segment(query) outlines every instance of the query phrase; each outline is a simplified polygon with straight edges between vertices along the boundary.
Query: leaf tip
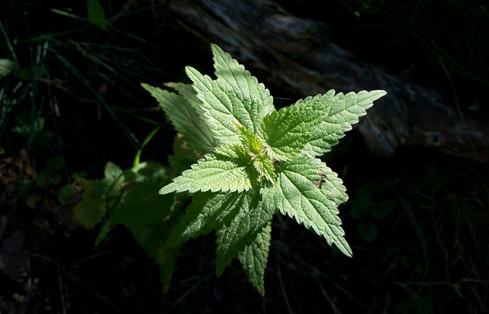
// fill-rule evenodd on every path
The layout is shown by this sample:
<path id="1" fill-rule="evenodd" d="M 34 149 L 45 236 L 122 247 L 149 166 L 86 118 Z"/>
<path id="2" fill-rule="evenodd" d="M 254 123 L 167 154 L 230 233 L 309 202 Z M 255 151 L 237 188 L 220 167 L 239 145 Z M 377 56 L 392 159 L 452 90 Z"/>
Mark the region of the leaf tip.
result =
<path id="1" fill-rule="evenodd" d="M 199 71 L 194 68 L 190 66 L 185 66 L 185 71 L 188 76 L 195 75 L 196 71 L 198 73 L 200 73 Z"/>
<path id="2" fill-rule="evenodd" d="M 374 90 L 369 92 L 369 95 L 371 95 L 371 101 L 374 101 L 386 95 L 387 93 L 387 91 L 383 90 Z"/>
<path id="3" fill-rule="evenodd" d="M 218 52 L 222 52 L 223 51 L 217 44 L 213 43 L 211 43 L 211 49 L 214 55 L 215 54 Z"/>
<path id="4" fill-rule="evenodd" d="M 220 277 L 223 273 L 225 269 L 225 266 L 224 266 L 220 264 L 218 264 L 216 268 L 216 271 L 215 272 L 217 277 Z"/>
<path id="5" fill-rule="evenodd" d="M 169 184 L 160 189 L 159 192 L 160 195 L 168 194 L 177 190 L 177 186 L 176 186 L 175 182 L 173 182 Z"/>
<path id="6" fill-rule="evenodd" d="M 149 92 L 149 93 L 153 93 L 156 88 L 146 83 L 142 82 L 140 84 L 142 88 Z"/>

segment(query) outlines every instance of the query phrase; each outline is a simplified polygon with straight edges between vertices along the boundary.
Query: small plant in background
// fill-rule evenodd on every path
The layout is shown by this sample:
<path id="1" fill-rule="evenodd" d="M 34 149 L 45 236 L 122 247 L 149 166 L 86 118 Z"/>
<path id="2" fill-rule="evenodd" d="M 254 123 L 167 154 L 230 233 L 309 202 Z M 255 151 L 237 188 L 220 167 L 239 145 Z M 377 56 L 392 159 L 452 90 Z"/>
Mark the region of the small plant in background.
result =
<path id="1" fill-rule="evenodd" d="M 105 168 L 104 179 L 89 180 L 84 178 L 77 179 L 77 186 L 82 192 L 82 201 L 75 206 L 73 210 L 74 219 L 88 229 L 93 227 L 103 221 L 107 217 L 105 222 L 96 240 L 96 244 L 100 243 L 115 225 L 121 224 L 128 228 L 138 243 L 160 268 L 161 280 L 163 287 L 163 292 L 168 292 L 173 272 L 173 266 L 179 251 L 179 245 L 169 249 L 162 246 L 168 238 L 168 232 L 176 222 L 175 220 L 178 215 L 180 202 L 178 196 L 172 195 L 161 197 L 157 192 L 158 186 L 169 182 L 169 170 L 159 164 L 152 162 L 141 163 L 130 169 L 124 171 L 110 161 Z"/>
<path id="2" fill-rule="evenodd" d="M 290 217 L 324 237 L 329 245 L 334 245 L 344 254 L 351 257 L 353 252 L 345 239 L 337 208 L 349 198 L 340 178 L 317 157 L 331 150 L 365 111 L 373 105 L 373 101 L 385 95 L 385 91 L 377 91 L 342 94 L 332 90 L 325 94 L 298 101 L 292 106 L 276 111 L 273 105 L 273 99 L 266 88 L 240 64 L 216 45 L 212 45 L 217 79 L 213 80 L 190 67 L 186 68 L 187 75 L 193 81 L 193 85 L 171 84 L 178 93 L 171 92 L 142 84 L 159 102 L 190 150 L 201 154 L 201 158 L 188 169 L 160 190 L 160 194 L 167 195 L 173 192 L 191 192 L 193 200 L 166 242 L 165 247 L 170 248 L 215 229 L 217 237 L 216 273 L 218 277 L 235 257 L 239 259 L 246 274 L 260 293 L 264 295 L 264 273 L 270 245 L 272 216 L 277 212 Z M 179 167 L 182 160 L 173 159 L 173 167 Z"/>

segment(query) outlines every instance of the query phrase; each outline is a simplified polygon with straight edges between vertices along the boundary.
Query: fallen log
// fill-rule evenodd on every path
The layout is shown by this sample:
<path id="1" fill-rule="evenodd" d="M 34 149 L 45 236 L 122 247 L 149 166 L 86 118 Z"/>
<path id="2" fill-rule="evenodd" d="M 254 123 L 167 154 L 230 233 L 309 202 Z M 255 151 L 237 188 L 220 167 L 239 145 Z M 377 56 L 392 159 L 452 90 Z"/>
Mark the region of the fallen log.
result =
<path id="1" fill-rule="evenodd" d="M 379 100 L 357 126 L 371 152 L 383 156 L 392 156 L 398 147 L 428 147 L 450 154 L 487 162 L 489 155 L 489 128 L 486 114 L 466 110 L 467 106 L 461 106 L 451 92 L 438 87 L 415 81 L 406 74 L 392 71 L 363 61 L 358 57 L 334 44 L 331 40 L 330 30 L 326 24 L 282 14 L 273 1 L 265 0 L 232 1 L 222 0 L 175 0 L 156 13 L 165 17 L 166 26 L 182 30 L 193 36 L 200 43 L 207 45 L 213 42 L 229 52 L 269 87 L 286 90 L 299 96 L 321 94 L 332 88 L 339 92 L 379 89 L 388 90 L 388 95 Z"/>

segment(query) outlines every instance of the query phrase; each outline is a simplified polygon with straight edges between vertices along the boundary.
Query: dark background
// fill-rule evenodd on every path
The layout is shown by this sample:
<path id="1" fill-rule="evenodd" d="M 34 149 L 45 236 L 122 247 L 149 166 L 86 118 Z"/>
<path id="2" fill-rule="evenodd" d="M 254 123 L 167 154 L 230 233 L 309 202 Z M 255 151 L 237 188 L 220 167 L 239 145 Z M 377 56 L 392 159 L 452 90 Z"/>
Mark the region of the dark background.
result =
<path id="1" fill-rule="evenodd" d="M 157 268 L 124 227 L 116 227 L 100 245 L 94 245 L 100 226 L 87 230 L 72 220 L 71 210 L 81 196 L 72 195 L 65 203 L 60 201 L 60 190 L 67 184 L 73 184 L 73 173 L 84 172 L 88 178 L 101 178 L 106 163 L 111 160 L 123 169 L 129 168 L 142 141 L 158 124 L 162 128 L 143 151 L 142 160 L 152 160 L 167 165 L 175 132 L 151 96 L 139 86 L 140 81 L 159 86 L 165 82 L 187 81 L 183 68 L 189 64 L 210 75 L 213 71 L 210 48 L 201 44 L 177 25 L 167 25 L 165 16 L 155 14 L 155 10 L 172 2 L 132 1 L 123 4 L 115 1 L 100 1 L 108 17 L 117 17 L 111 29 L 104 31 L 86 19 L 86 3 L 2 1 L 0 9 L 2 26 L 1 57 L 18 60 L 21 71 L 0 79 L 1 124 L 0 189 L 0 238 L 2 259 L 13 263 L 0 268 L 0 313 L 303 313 L 352 312 L 369 313 L 392 312 L 407 313 L 488 312 L 489 290 L 488 217 L 489 187 L 487 162 L 474 161 L 421 148 L 399 148 L 390 158 L 371 155 L 357 131 L 351 131 L 325 160 L 344 180 L 351 200 L 339 209 L 346 237 L 355 254 L 351 260 L 327 245 L 324 240 L 287 217 L 274 217 L 271 249 L 265 279 L 266 295 L 262 298 L 247 280 L 238 263 L 233 263 L 219 279 L 215 275 L 213 234 L 186 243 L 178 260 L 170 292 L 163 296 Z M 487 106 L 488 70 L 487 3 L 480 1 L 301 1 L 277 1 L 281 13 L 326 23 L 330 26 L 335 43 L 367 61 L 450 90 L 463 97 L 467 94 L 481 106 Z M 289 105 L 304 95 L 291 95 L 259 78 L 276 98 L 276 106 Z"/>

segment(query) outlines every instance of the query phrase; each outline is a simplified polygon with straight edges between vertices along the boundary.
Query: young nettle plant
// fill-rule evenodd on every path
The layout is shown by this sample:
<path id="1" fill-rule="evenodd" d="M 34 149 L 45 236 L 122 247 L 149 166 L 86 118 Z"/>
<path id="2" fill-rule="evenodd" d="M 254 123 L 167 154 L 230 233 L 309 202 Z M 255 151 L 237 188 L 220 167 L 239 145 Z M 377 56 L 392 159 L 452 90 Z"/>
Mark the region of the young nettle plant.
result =
<path id="1" fill-rule="evenodd" d="M 373 104 L 375 100 L 387 94 L 381 90 L 343 94 L 331 90 L 325 94 L 306 98 L 278 111 L 274 108 L 273 99 L 268 90 L 240 64 L 216 45 L 211 45 L 217 79 L 213 79 L 191 67 L 185 69 L 193 84 L 172 84 L 177 94 L 144 84 L 142 86 L 155 97 L 190 148 L 205 155 L 171 182 L 160 190 L 160 194 L 190 192 L 193 200 L 165 243 L 165 247 L 172 247 L 215 229 L 217 237 L 216 275 L 221 275 L 234 258 L 238 258 L 246 274 L 260 293 L 264 295 L 264 275 L 270 245 L 272 216 L 278 212 L 289 216 L 324 237 L 329 245 L 335 245 L 344 254 L 351 257 L 353 252 L 345 239 L 337 207 L 348 199 L 342 180 L 318 157 L 329 151 Z"/>

